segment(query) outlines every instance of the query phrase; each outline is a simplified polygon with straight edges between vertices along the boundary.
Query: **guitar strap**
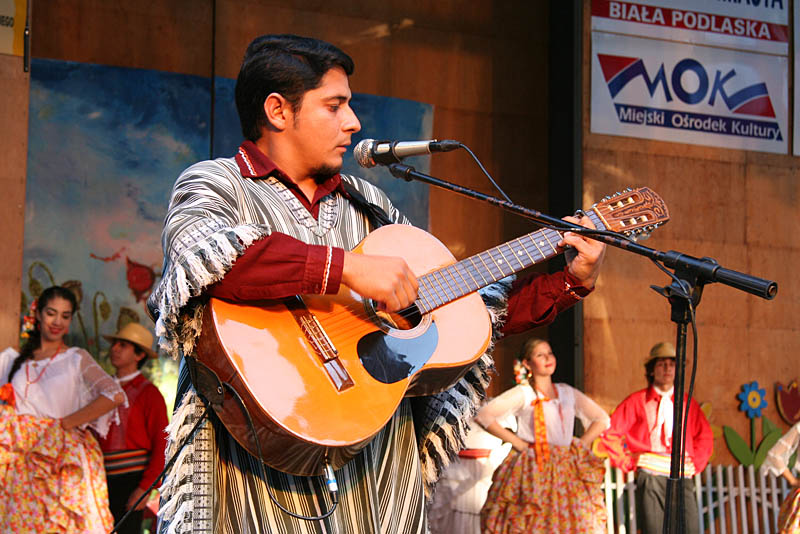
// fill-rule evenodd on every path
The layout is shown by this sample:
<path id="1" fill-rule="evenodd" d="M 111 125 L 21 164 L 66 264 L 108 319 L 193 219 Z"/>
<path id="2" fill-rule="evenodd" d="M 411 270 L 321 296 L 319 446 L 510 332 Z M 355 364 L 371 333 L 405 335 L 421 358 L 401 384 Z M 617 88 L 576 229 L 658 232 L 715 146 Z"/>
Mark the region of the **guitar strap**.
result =
<path id="1" fill-rule="evenodd" d="M 355 207 L 367 217 L 373 230 L 384 225 L 393 224 L 393 222 L 385 211 L 378 206 L 370 202 L 351 184 L 347 181 L 343 179 L 341 183 L 351 202 Z"/>

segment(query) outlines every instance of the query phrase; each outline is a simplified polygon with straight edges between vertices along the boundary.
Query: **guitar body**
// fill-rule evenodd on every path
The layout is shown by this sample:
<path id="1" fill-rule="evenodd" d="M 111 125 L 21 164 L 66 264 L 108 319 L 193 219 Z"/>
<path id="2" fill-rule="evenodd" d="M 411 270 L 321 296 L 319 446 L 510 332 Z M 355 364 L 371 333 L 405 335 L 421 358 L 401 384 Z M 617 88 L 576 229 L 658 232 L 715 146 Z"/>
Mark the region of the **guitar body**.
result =
<path id="1" fill-rule="evenodd" d="M 491 334 L 491 320 L 480 296 L 473 292 L 421 316 L 403 317 L 377 313 L 373 304 L 343 286 L 336 296 L 314 296 L 241 305 L 212 298 L 206 307 L 202 332 L 196 348 L 197 359 L 236 389 L 243 398 L 256 427 L 264 461 L 274 469 L 298 475 L 320 475 L 324 459 L 337 469 L 355 455 L 389 420 L 405 396 L 434 394 L 453 385 L 487 349 Z M 353 250 L 357 253 L 402 256 L 417 276 L 456 262 L 449 250 L 433 236 L 412 226 L 391 225 L 376 229 Z M 236 440 L 253 455 L 259 454 L 248 423 L 236 401 L 228 396 L 217 414 Z"/>
<path id="2" fill-rule="evenodd" d="M 442 242 L 421 229 L 405 225 L 387 225 L 372 232 L 353 251 L 357 253 L 403 257 L 421 284 L 413 307 L 391 316 L 377 311 L 372 303 L 343 286 L 336 296 L 305 296 L 245 305 L 233 304 L 212 298 L 204 310 L 202 335 L 198 338 L 195 357 L 239 394 L 254 422 L 264 462 L 274 468 L 295 475 L 319 475 L 325 462 L 337 469 L 358 453 L 389 420 L 405 396 L 433 394 L 452 386 L 487 349 L 491 335 L 490 317 L 476 290 L 563 252 L 558 246 L 563 235 L 553 229 L 542 229 L 457 262 Z M 637 188 L 605 198 L 585 212 L 597 229 L 623 233 L 631 237 L 647 233 L 670 219 L 664 200 L 647 188 Z M 253 455 L 258 456 L 258 448 L 246 417 L 228 391 L 221 406 L 213 405 L 222 422 L 238 442 Z"/>

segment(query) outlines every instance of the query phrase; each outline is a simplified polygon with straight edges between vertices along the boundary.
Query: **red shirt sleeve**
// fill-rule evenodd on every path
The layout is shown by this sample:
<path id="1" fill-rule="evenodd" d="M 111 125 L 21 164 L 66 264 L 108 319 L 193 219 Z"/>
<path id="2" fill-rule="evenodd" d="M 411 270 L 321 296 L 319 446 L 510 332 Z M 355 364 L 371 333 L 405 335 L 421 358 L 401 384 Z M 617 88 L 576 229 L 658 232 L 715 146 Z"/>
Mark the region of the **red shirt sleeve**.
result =
<path id="1" fill-rule="evenodd" d="M 630 452 L 636 454 L 650 450 L 650 441 L 645 409 L 644 404 L 646 398 L 644 392 L 640 391 L 632 394 L 625 399 L 614 411 L 611 416 L 610 428 L 619 434 L 624 435 Z"/>
<path id="2" fill-rule="evenodd" d="M 151 384 L 142 394 L 145 409 L 144 420 L 147 426 L 146 430 L 150 443 L 150 461 L 142 476 L 138 487 L 145 491 L 156 479 L 163 469 L 165 464 L 166 438 L 166 427 L 168 423 L 166 404 L 163 397 L 155 386 Z"/>
<path id="3" fill-rule="evenodd" d="M 699 405 L 693 399 L 691 405 L 692 410 L 695 414 L 691 417 L 692 427 L 690 430 L 692 438 L 692 448 L 691 453 L 692 461 L 698 473 L 702 471 L 707 465 L 713 451 L 713 433 L 707 420 Z M 687 453 L 689 452 L 687 446 Z"/>
<path id="4" fill-rule="evenodd" d="M 206 291 L 207 295 L 236 302 L 282 298 L 298 294 L 334 294 L 338 292 L 341 281 L 344 262 L 344 250 L 340 248 L 306 244 L 288 235 L 276 232 L 255 242 L 245 250 L 222 280 L 211 285 Z"/>
<path id="5" fill-rule="evenodd" d="M 580 281 L 569 272 L 567 266 L 561 271 L 553 274 L 535 273 L 529 276 L 515 280 L 509 293 L 507 319 L 501 330 L 505 334 L 521 333 L 534 327 L 548 324 L 554 320 L 557 314 L 575 304 L 592 291 L 580 285 Z"/>

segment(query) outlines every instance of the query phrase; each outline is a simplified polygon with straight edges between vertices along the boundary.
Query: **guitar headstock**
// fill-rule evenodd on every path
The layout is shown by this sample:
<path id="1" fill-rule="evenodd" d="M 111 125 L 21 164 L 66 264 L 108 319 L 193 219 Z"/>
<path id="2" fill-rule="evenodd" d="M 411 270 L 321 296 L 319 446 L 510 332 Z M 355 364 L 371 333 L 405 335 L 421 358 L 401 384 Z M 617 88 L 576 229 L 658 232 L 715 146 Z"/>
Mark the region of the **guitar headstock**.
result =
<path id="1" fill-rule="evenodd" d="M 629 189 L 604 198 L 587 211 L 594 212 L 600 219 L 606 230 L 622 233 L 633 239 L 645 239 L 653 229 L 668 222 L 669 216 L 667 206 L 660 196 L 647 187 L 633 189 Z"/>

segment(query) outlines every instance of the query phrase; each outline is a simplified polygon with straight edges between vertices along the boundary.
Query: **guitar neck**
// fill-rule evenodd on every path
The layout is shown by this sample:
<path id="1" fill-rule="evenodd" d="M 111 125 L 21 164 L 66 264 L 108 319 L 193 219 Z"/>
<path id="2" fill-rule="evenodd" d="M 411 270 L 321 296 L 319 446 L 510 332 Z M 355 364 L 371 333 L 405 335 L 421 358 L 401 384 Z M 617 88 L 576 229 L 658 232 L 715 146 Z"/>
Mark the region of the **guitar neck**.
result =
<path id="1" fill-rule="evenodd" d="M 419 284 L 418 298 L 415 304 L 422 313 L 427 313 L 450 302 L 559 254 L 564 251 L 557 248 L 557 244 L 561 241 L 563 234 L 556 230 L 544 228 L 467 258 L 443 268 L 426 274 L 418 278 Z M 594 210 L 585 212 L 599 230 L 606 228 L 601 219 Z"/>

